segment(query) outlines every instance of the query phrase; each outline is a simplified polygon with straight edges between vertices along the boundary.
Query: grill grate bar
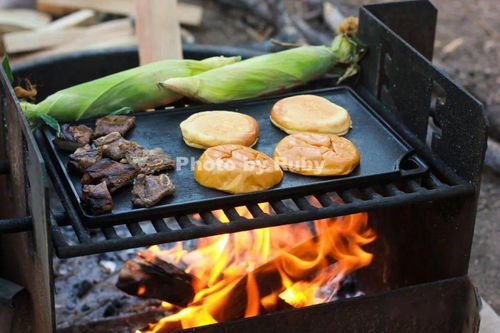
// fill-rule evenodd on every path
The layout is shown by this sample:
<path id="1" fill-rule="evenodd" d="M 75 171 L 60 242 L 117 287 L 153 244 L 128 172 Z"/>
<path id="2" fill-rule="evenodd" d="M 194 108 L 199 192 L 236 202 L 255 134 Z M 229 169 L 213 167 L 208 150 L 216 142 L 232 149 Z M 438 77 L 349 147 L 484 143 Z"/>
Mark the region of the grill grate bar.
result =
<path id="1" fill-rule="evenodd" d="M 66 242 L 62 233 L 60 227 L 55 220 L 54 220 L 51 215 L 50 221 L 51 231 L 51 236 L 55 244 L 56 244 L 60 247 L 67 247 L 68 243 Z"/>
<path id="2" fill-rule="evenodd" d="M 202 212 L 201 211 L 200 216 L 202 220 L 205 224 L 210 225 L 220 224 L 221 222 L 214 216 L 212 212 L 208 211 L 210 212 Z"/>
<path id="3" fill-rule="evenodd" d="M 395 184 L 391 183 L 389 184 L 387 184 L 386 187 L 388 194 L 392 196 L 397 196 L 403 194 L 404 194 Z"/>
<path id="4" fill-rule="evenodd" d="M 191 228 L 195 226 L 191 221 L 188 216 L 184 215 L 180 216 L 176 216 L 175 218 L 178 223 L 182 229 L 184 229 Z"/>
<path id="5" fill-rule="evenodd" d="M 431 174 L 430 173 L 428 179 L 427 177 L 427 182 L 430 186 L 431 190 L 432 189 L 438 188 L 443 186 L 447 186 L 447 185 L 440 181 L 435 175 Z"/>
<path id="6" fill-rule="evenodd" d="M 249 210 L 252 215 L 252 216 L 257 217 L 268 216 L 259 206 L 258 204 L 250 204 L 246 205 L 246 206 L 248 210 Z"/>
<path id="7" fill-rule="evenodd" d="M 322 193 L 324 194 L 316 194 L 315 196 L 321 204 L 324 207 L 328 207 L 338 204 L 336 203 L 335 203 L 327 193 Z"/>
<path id="8" fill-rule="evenodd" d="M 104 235 L 106 239 L 116 239 L 120 238 L 116 232 L 115 228 L 113 227 L 104 227 L 106 228 L 102 228 L 101 230 Z"/>
<path id="9" fill-rule="evenodd" d="M 156 232 L 162 232 L 169 231 L 170 229 L 163 220 L 164 219 L 152 219 L 151 222 Z"/>
<path id="10" fill-rule="evenodd" d="M 289 208 L 280 200 L 281 201 L 271 201 L 270 204 L 273 209 L 276 213 L 277 214 L 286 214 L 291 212 L 291 209 Z"/>
<path id="11" fill-rule="evenodd" d="M 237 212 L 235 208 L 225 208 L 223 211 L 230 221 L 235 220 L 240 220 L 245 218 L 243 217 Z"/>
<path id="12" fill-rule="evenodd" d="M 339 195 L 345 203 L 355 203 L 361 201 L 363 201 L 362 200 L 358 198 L 353 194 L 351 190 L 346 190 L 338 192 Z"/>
<path id="13" fill-rule="evenodd" d="M 297 206 L 298 207 L 302 210 L 315 210 L 319 209 L 311 205 L 309 201 L 304 197 L 296 197 L 298 198 L 293 198 L 293 200 Z"/>
<path id="14" fill-rule="evenodd" d="M 130 223 L 126 224 L 126 225 L 132 236 L 136 236 L 145 235 L 145 232 L 144 232 L 139 224 L 140 223 L 135 222 L 134 223 Z"/>
<path id="15" fill-rule="evenodd" d="M 418 184 L 415 180 L 410 180 L 408 183 L 408 188 L 413 192 L 420 192 L 424 190 L 426 190 Z"/>
<path id="16" fill-rule="evenodd" d="M 376 200 L 384 197 L 382 195 L 375 191 L 373 187 L 367 187 L 363 189 L 364 194 L 370 199 L 374 199 Z"/>

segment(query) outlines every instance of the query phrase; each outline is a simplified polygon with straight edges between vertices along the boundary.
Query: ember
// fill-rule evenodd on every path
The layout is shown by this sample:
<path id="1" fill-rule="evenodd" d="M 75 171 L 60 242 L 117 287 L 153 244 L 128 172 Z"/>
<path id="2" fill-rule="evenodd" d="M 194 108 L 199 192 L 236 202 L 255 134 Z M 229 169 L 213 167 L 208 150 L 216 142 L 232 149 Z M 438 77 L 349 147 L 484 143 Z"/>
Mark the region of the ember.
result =
<path id="1" fill-rule="evenodd" d="M 186 274 L 196 277 L 196 294 L 188 306 L 173 314 L 162 318 L 158 323 L 150 324 L 148 329 L 136 333 L 153 333 L 165 332 L 205 325 L 292 308 L 297 308 L 329 301 L 334 298 L 344 277 L 353 271 L 370 264 L 373 255 L 363 250 L 362 246 L 375 240 L 375 234 L 367 225 L 368 214 L 363 213 L 341 217 L 318 220 L 308 224 L 304 223 L 217 236 L 200 239 L 195 250 L 186 250 L 180 242 L 169 250 L 162 250 L 157 246 L 152 247 L 146 252 L 153 253 L 159 258 L 184 270 Z M 244 207 L 238 207 L 236 211 L 243 216 L 252 217 L 251 213 Z M 222 211 L 212 211 L 222 222 L 227 218 Z M 269 204 L 260 204 L 261 209 L 269 213 Z M 163 301 L 165 306 L 173 310 L 177 307 Z M 141 294 L 147 293 L 146 286 L 140 289 Z"/>

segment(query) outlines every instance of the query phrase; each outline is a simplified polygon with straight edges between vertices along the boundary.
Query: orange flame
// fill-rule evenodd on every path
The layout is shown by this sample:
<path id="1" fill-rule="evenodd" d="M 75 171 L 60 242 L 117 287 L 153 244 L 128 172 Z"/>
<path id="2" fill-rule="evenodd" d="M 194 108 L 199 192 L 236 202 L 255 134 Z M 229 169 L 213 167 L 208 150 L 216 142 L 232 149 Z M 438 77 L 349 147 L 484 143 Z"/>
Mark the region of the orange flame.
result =
<path id="1" fill-rule="evenodd" d="M 314 222 L 314 228 L 306 223 L 296 224 L 204 238 L 199 240 L 196 250 L 187 251 L 179 241 L 172 249 L 162 250 L 157 247 L 149 248 L 163 258 L 187 268 L 184 270 L 200 278 L 201 285 L 190 305 L 176 313 L 163 318 L 158 323 L 150 324 L 149 330 L 139 333 L 159 333 L 216 323 L 220 321 L 253 316 L 287 307 L 302 307 L 331 300 L 337 291 L 343 278 L 352 271 L 370 264 L 373 256 L 361 248 L 376 239 L 374 232 L 367 226 L 368 216 L 365 212 L 342 217 L 318 220 Z M 211 212 L 222 222 L 229 223 L 229 219 L 221 209 Z M 253 217 L 246 207 L 242 206 L 235 209 L 241 216 L 249 218 Z M 262 203 L 258 205 L 265 213 L 270 214 L 269 203 Z M 319 202 L 313 201 L 312 205 L 319 205 Z M 171 304 L 164 302 L 166 308 Z"/>

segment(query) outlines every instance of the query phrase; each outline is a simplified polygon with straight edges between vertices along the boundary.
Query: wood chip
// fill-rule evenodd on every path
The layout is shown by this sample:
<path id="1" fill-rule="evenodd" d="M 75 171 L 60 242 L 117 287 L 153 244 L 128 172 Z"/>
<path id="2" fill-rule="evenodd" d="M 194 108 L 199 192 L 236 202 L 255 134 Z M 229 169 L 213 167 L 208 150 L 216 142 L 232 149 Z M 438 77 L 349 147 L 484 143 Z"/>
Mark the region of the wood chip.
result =
<path id="1" fill-rule="evenodd" d="M 43 57 L 70 52 L 94 49 L 100 49 L 113 47 L 137 45 L 137 40 L 131 23 L 129 19 L 119 19 L 84 28 L 72 28 L 75 29 L 83 29 L 84 32 L 75 37 L 75 38 L 48 50 L 44 50 L 33 53 L 12 58 L 12 63 L 17 63 Z"/>
<path id="2" fill-rule="evenodd" d="M 94 22 L 97 18 L 97 14 L 94 10 L 86 9 L 81 10 L 77 11 L 68 15 L 64 16 L 41 28 L 37 31 L 58 31 L 66 29 L 71 27 L 82 26 L 87 25 Z"/>
<path id="3" fill-rule="evenodd" d="M 443 55 L 447 55 L 452 53 L 456 51 L 459 47 L 463 45 L 465 40 L 461 37 L 460 37 L 453 40 L 446 45 L 444 46 L 442 51 Z"/>
<path id="4" fill-rule="evenodd" d="M 62 8 L 82 9 L 86 8 L 105 13 L 118 14 L 130 16 L 135 16 L 136 11 L 135 0 L 57 0 L 38 0 L 38 4 L 43 5 L 49 5 L 53 8 L 58 6 Z M 201 6 L 183 3 L 178 3 L 178 18 L 181 24 L 196 26 L 201 24 L 203 11 Z"/>
<path id="5" fill-rule="evenodd" d="M 332 31 L 336 31 L 337 28 L 342 22 L 345 18 L 343 14 L 334 6 L 330 3 L 326 1 L 323 5 L 323 17 L 326 23 Z"/>
<path id="6" fill-rule="evenodd" d="M 26 9 L 2 9 L 0 12 L 0 33 L 4 33 L 27 30 L 31 30 L 40 28 L 50 23 L 51 19 L 49 15 L 34 10 Z"/>

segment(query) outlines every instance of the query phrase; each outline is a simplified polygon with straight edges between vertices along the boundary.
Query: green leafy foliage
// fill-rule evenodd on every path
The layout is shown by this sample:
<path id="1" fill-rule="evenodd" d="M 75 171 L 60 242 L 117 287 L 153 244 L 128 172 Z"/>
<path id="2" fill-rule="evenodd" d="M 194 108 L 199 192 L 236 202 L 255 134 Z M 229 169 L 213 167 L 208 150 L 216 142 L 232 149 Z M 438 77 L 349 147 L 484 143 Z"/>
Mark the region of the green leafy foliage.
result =
<path id="1" fill-rule="evenodd" d="M 38 114 L 37 117 L 41 120 L 47 125 L 56 131 L 57 136 L 58 135 L 60 131 L 60 126 L 57 120 L 54 118 L 46 114 Z"/>
<path id="2" fill-rule="evenodd" d="M 110 115 L 121 115 L 130 113 L 132 110 L 132 108 L 130 107 L 122 107 L 110 113 Z"/>
<path id="3" fill-rule="evenodd" d="M 2 60 L 2 66 L 7 76 L 7 78 L 11 84 L 14 82 L 14 78 L 11 69 L 8 56 L 9 55 L 5 54 Z"/>

